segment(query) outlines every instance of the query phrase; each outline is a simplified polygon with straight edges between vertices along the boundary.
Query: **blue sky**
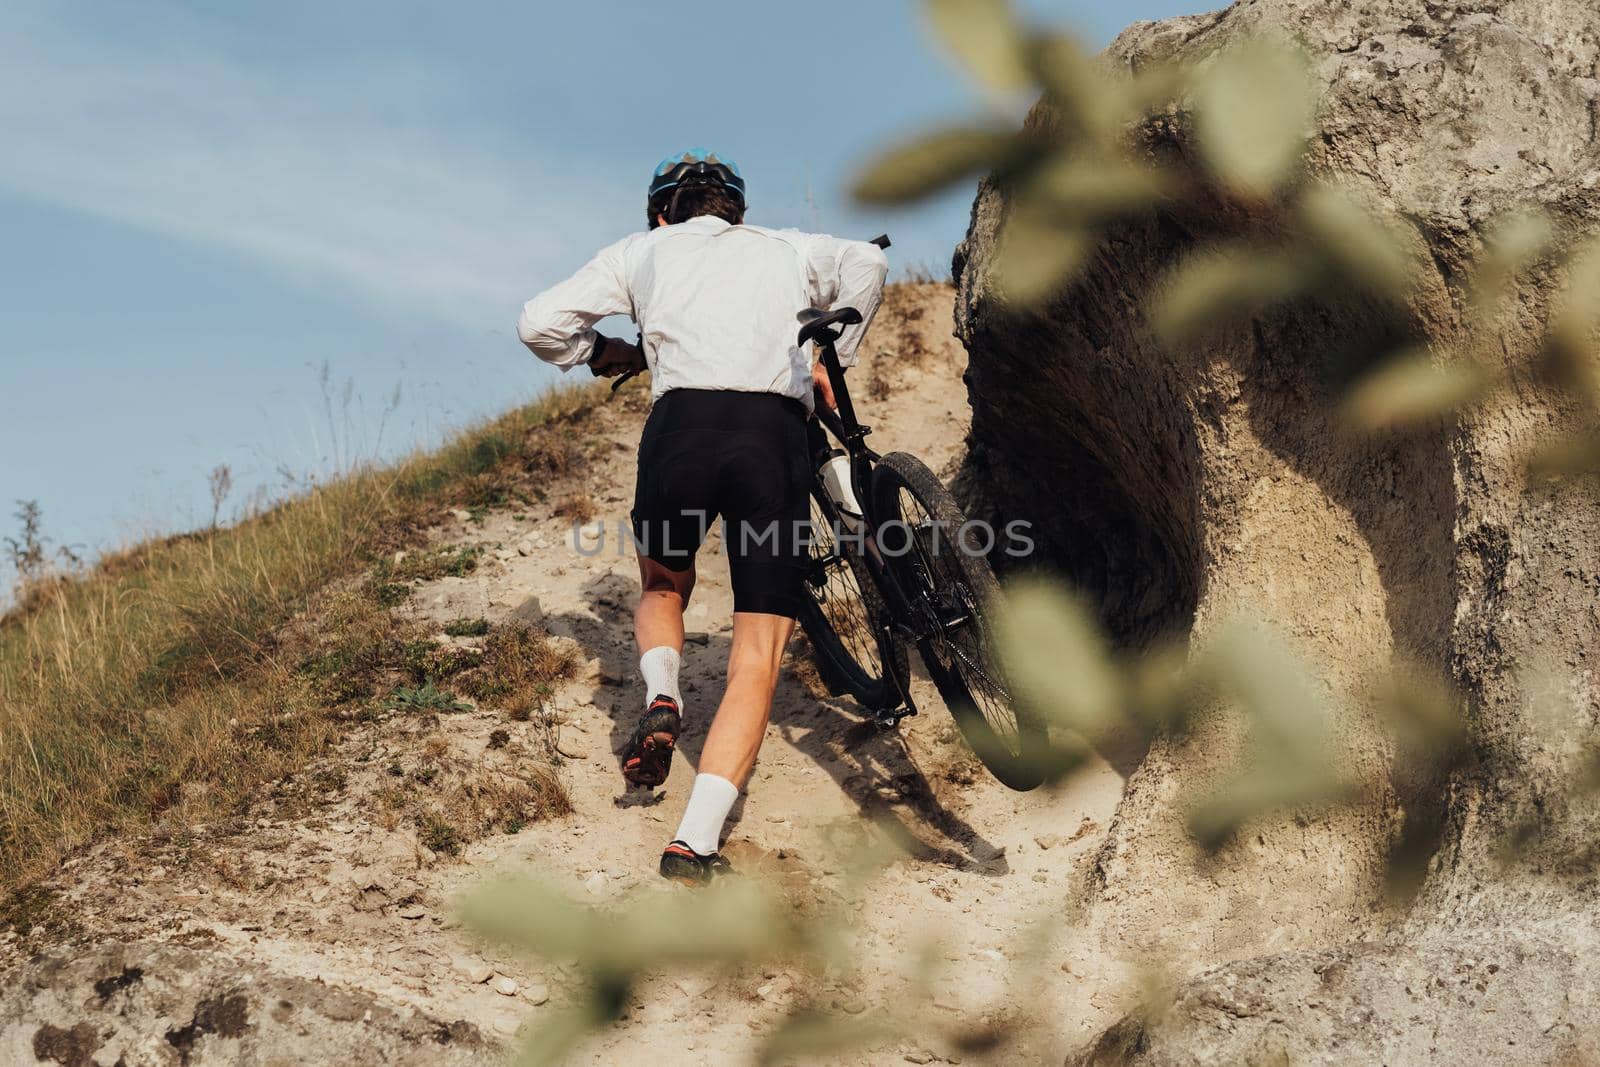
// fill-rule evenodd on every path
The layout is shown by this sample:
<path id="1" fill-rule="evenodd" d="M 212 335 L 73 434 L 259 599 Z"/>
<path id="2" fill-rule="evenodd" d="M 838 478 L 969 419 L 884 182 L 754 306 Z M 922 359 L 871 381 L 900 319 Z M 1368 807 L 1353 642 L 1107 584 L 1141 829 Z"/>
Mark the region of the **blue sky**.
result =
<path id="1" fill-rule="evenodd" d="M 860 160 L 898 133 L 981 106 L 930 41 L 910 0 L 792 5 L 631 3 L 348 2 L 72 4 L 7 0 L 0 25 L 0 507 L 37 498 L 51 537 L 91 551 L 151 533 L 190 528 L 210 519 L 206 472 L 224 462 L 235 471 L 234 503 L 360 457 L 389 456 L 536 395 L 556 378 L 516 344 L 513 322 L 520 303 L 580 265 L 594 249 L 640 226 L 643 183 L 657 158 L 689 144 L 707 144 L 738 159 L 749 183 L 752 222 L 895 236 L 894 263 L 944 268 L 966 225 L 969 191 L 908 214 L 854 212 L 842 190 Z M 1117 6 L 1072 0 L 1020 4 L 1030 17 L 1072 27 L 1099 46 L 1127 21 L 1207 8 L 1203 1 L 1139 0 Z"/>

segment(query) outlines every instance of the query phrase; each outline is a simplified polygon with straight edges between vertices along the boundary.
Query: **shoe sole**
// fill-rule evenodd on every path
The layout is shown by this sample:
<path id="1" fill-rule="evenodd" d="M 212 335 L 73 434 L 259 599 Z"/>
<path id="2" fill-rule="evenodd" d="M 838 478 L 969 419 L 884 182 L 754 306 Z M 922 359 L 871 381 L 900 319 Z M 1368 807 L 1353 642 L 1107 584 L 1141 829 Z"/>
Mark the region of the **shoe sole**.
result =
<path id="1" fill-rule="evenodd" d="M 677 735 L 665 732 L 657 732 L 646 736 L 640 744 L 637 764 L 623 767 L 623 776 L 630 784 L 654 788 L 664 783 L 669 774 Z"/>
<path id="2" fill-rule="evenodd" d="M 697 878 L 680 876 L 666 875 L 662 875 L 663 879 L 671 883 L 692 889 L 705 888 L 706 882 Z"/>

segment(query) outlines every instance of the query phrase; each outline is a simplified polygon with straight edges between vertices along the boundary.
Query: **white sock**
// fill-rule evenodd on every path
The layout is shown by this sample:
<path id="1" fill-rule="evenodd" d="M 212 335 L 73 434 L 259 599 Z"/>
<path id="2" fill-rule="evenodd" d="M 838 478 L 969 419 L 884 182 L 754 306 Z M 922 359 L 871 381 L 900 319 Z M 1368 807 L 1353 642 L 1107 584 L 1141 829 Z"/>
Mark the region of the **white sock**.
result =
<path id="1" fill-rule="evenodd" d="M 739 794 L 739 790 L 731 781 L 716 775 L 702 773 L 697 776 L 676 837 L 700 855 L 708 855 L 717 851 L 723 826 Z"/>
<path id="2" fill-rule="evenodd" d="M 640 669 L 645 685 L 644 703 L 646 707 L 658 695 L 664 695 L 673 699 L 682 708 L 682 701 L 678 681 L 681 662 L 680 654 L 670 646 L 658 646 L 645 651 L 640 660 Z"/>

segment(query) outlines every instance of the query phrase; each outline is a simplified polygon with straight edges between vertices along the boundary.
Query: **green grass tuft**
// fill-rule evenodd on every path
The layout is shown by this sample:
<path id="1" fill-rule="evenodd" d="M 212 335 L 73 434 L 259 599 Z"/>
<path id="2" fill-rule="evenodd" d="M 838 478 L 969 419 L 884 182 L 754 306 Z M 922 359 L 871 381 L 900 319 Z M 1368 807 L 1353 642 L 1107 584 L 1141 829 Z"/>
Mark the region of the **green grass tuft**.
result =
<path id="1" fill-rule="evenodd" d="M 461 618 L 452 621 L 445 626 L 444 631 L 447 636 L 456 637 L 471 637 L 484 636 L 489 632 L 490 626 L 486 619 L 480 618 Z"/>

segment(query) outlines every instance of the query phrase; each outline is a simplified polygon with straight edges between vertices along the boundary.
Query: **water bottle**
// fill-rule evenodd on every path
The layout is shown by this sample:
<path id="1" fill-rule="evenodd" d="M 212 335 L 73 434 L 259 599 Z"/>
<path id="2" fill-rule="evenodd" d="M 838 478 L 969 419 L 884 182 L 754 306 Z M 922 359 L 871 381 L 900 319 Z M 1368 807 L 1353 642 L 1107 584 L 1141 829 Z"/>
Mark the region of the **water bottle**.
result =
<path id="1" fill-rule="evenodd" d="M 859 532 L 864 520 L 863 513 L 852 486 L 852 469 L 848 454 L 841 449 L 833 449 L 827 455 L 819 469 L 826 490 L 835 507 L 842 525 L 851 533 Z"/>

